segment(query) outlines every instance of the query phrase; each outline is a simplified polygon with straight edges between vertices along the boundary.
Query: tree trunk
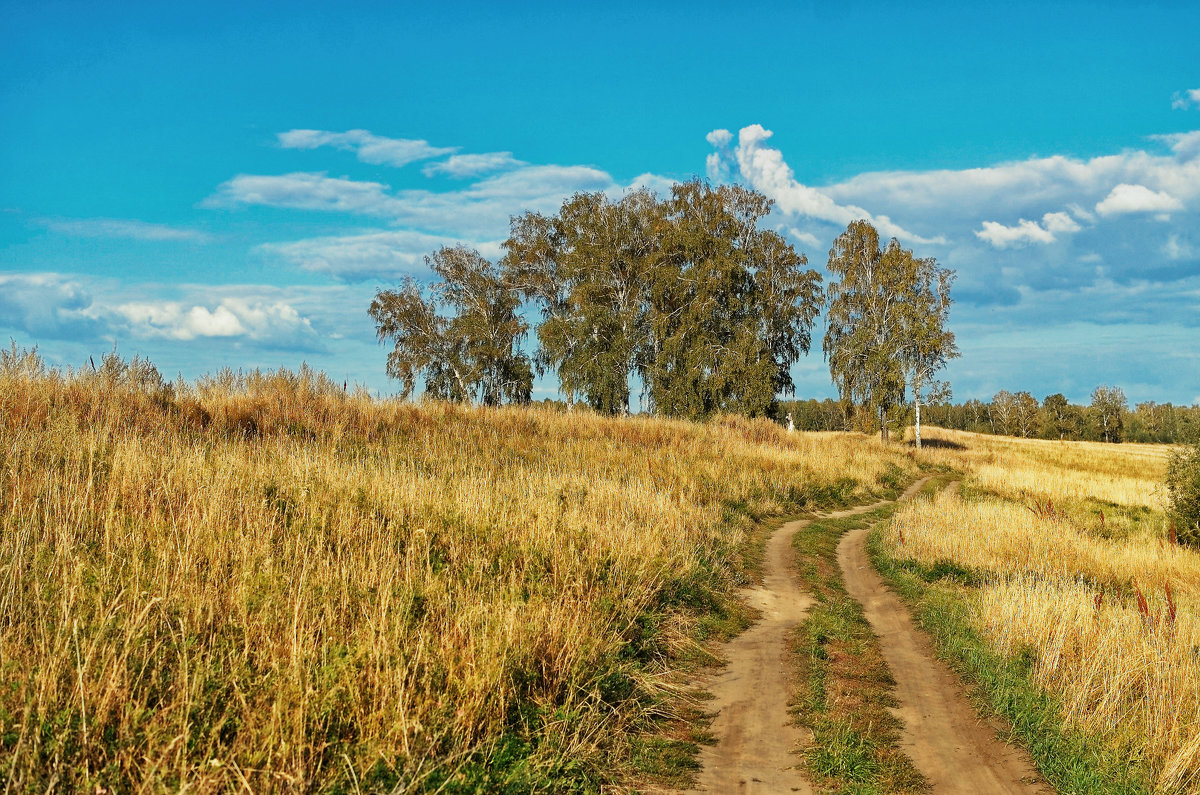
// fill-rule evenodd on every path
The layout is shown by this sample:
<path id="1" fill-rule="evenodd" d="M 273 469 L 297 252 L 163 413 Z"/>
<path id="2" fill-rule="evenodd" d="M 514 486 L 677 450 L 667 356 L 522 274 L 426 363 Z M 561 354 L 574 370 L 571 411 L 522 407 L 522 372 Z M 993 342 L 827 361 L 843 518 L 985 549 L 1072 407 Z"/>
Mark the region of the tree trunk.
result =
<path id="1" fill-rule="evenodd" d="M 914 428 L 915 436 L 915 447 L 919 449 L 921 448 L 921 405 L 919 397 L 914 394 L 915 424 Z"/>
<path id="2" fill-rule="evenodd" d="M 888 429 L 886 423 L 886 410 L 881 406 L 879 410 L 879 413 L 881 425 L 881 440 L 885 443 L 889 442 Z"/>

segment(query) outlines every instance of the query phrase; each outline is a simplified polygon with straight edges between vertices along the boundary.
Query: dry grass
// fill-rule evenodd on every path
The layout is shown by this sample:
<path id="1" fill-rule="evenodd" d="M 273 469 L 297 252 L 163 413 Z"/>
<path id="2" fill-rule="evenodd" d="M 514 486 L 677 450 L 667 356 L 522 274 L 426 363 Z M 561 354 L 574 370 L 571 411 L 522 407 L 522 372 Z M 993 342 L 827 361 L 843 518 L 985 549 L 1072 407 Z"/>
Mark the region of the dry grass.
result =
<path id="1" fill-rule="evenodd" d="M 1165 465 L 1165 447 L 1024 441 L 941 431 L 937 435 L 966 449 L 940 449 L 932 455 L 967 471 L 970 499 L 948 492 L 904 506 L 883 538 L 892 556 L 934 566 L 947 561 L 975 572 L 982 585 L 960 591 L 971 605 L 976 627 L 1005 655 L 1031 655 L 1036 683 L 1057 697 L 1064 722 L 1108 743 L 1126 758 L 1139 760 L 1150 772 L 1156 792 L 1195 792 L 1200 782 L 1200 554 L 1166 541 L 1158 486 Z M 1094 505 L 1125 507 L 1144 518 L 1115 536 L 1095 517 Z"/>
<path id="2" fill-rule="evenodd" d="M 310 372 L 208 378 L 197 387 L 163 385 L 145 366 L 74 374 L 43 373 L 32 360 L 7 357 L 0 368 L 0 776 L 7 791 L 252 791 L 591 789 L 619 777 L 630 734 L 645 730 L 669 706 L 664 675 L 691 649 L 745 574 L 741 559 L 751 515 L 779 512 L 836 495 L 863 497 L 912 458 L 859 436 L 784 434 L 772 423 L 727 419 L 705 425 L 649 419 L 611 419 L 533 409 L 482 409 L 382 401 L 349 393 Z"/>

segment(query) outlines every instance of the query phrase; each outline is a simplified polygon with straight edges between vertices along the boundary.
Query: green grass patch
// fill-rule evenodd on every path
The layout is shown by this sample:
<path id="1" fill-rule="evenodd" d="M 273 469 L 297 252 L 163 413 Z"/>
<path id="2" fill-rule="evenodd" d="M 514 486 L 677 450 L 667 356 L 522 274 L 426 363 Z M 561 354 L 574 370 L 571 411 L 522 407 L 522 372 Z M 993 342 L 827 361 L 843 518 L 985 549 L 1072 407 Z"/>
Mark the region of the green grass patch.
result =
<path id="1" fill-rule="evenodd" d="M 894 503 L 853 517 L 816 520 L 798 530 L 793 538 L 798 572 L 805 586 L 814 594 L 815 602 L 804 622 L 794 632 L 791 642 L 800 685 L 792 710 L 798 723 L 812 731 L 813 739 L 804 760 L 807 773 L 822 791 L 845 793 L 922 793 L 928 788 L 923 777 L 899 748 L 901 724 L 888 709 L 896 705 L 893 693 L 894 682 L 884 661 L 881 649 L 859 604 L 846 592 L 836 557 L 838 541 L 849 530 L 871 526 L 893 515 Z"/>

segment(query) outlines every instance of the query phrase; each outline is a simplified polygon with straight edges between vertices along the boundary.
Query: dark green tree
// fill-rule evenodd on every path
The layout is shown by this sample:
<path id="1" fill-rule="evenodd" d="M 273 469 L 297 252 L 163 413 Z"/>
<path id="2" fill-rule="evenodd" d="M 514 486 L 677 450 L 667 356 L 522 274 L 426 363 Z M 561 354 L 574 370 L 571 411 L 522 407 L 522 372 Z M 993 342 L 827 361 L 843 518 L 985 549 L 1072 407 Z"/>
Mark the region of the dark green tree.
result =
<path id="1" fill-rule="evenodd" d="M 697 180 L 674 186 L 667 207 L 667 224 L 660 266 L 655 271 L 649 316 L 650 342 L 640 371 L 655 410 L 675 416 L 702 417 L 723 411 L 755 416 L 772 414 L 778 394 L 791 394 L 794 390 L 789 368 L 811 346 L 811 327 L 821 302 L 820 275 L 806 266 L 807 260 L 774 231 L 758 229 L 758 224 L 771 210 L 772 202 L 759 193 L 737 186 L 714 187 Z"/>
<path id="2" fill-rule="evenodd" d="M 820 276 L 777 234 L 757 227 L 772 205 L 763 195 L 735 186 L 712 187 L 698 180 L 673 187 L 671 199 L 661 201 L 648 191 L 636 191 L 615 202 L 600 194 L 578 194 L 564 203 L 556 216 L 527 213 L 513 219 L 504 265 L 507 281 L 541 309 L 536 362 L 541 371 L 554 370 L 568 399 L 579 395 L 600 412 L 619 413 L 629 409 L 631 377 L 640 375 L 647 407 L 662 414 L 700 418 L 722 410 L 756 416 L 770 413 L 779 394 L 793 391 L 789 367 L 810 348 L 812 322 L 820 306 Z"/>
<path id="3" fill-rule="evenodd" d="M 410 277 L 398 289 L 378 291 L 368 310 L 376 324 L 378 339 L 395 343 L 387 362 L 387 373 L 401 382 L 404 396 L 410 396 L 422 374 L 426 393 L 435 398 L 457 401 L 479 401 L 485 405 L 498 405 L 503 401 L 528 403 L 532 387 L 532 372 L 528 358 L 519 347 L 529 327 L 517 312 L 520 299 L 504 281 L 495 265 L 472 250 L 461 246 L 443 248 L 426 258 L 427 265 L 441 279 L 427 290 Z"/>
<path id="4" fill-rule="evenodd" d="M 1078 438 L 1082 421 L 1081 413 L 1078 407 L 1071 404 L 1067 398 L 1061 392 L 1047 396 L 1043 401 L 1040 414 L 1041 424 L 1041 436 L 1048 439 L 1070 439 Z"/>

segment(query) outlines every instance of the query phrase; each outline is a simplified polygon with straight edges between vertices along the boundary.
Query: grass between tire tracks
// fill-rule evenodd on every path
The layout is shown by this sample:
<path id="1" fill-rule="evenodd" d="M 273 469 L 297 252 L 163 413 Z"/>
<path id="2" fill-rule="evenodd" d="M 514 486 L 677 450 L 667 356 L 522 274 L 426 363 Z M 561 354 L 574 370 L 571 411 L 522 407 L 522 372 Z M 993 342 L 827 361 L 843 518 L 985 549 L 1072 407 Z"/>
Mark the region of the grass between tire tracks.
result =
<path id="1" fill-rule="evenodd" d="M 885 548 L 877 525 L 868 535 L 868 553 L 876 570 L 907 604 L 917 625 L 930 636 L 937 654 L 961 676 L 970 689 L 970 696 L 982 712 L 998 716 L 1011 726 L 1009 739 L 1026 746 L 1044 778 L 1060 792 L 1082 795 L 1140 795 L 1151 792 L 1145 772 L 1135 760 L 1120 758 L 1097 742 L 1063 726 L 1059 705 L 1032 680 L 1033 653 L 1008 658 L 992 650 L 974 627 L 970 613 L 971 592 L 985 580 L 983 574 L 949 560 L 928 565 L 892 557 Z M 944 475 L 928 483 L 921 493 L 934 493 L 953 479 Z"/>
<path id="2" fill-rule="evenodd" d="M 798 673 L 798 692 L 792 709 L 798 723 L 812 732 L 812 741 L 804 754 L 805 770 L 821 791 L 847 793 L 916 793 L 928 790 L 924 778 L 898 746 L 901 723 L 888 709 L 896 705 L 892 692 L 894 684 L 878 642 L 858 602 L 847 594 L 837 561 L 837 543 L 849 530 L 875 525 L 895 513 L 895 502 L 853 517 L 817 519 L 795 532 L 796 567 L 803 583 L 810 589 L 816 601 L 804 622 L 792 633 L 791 644 Z"/>

